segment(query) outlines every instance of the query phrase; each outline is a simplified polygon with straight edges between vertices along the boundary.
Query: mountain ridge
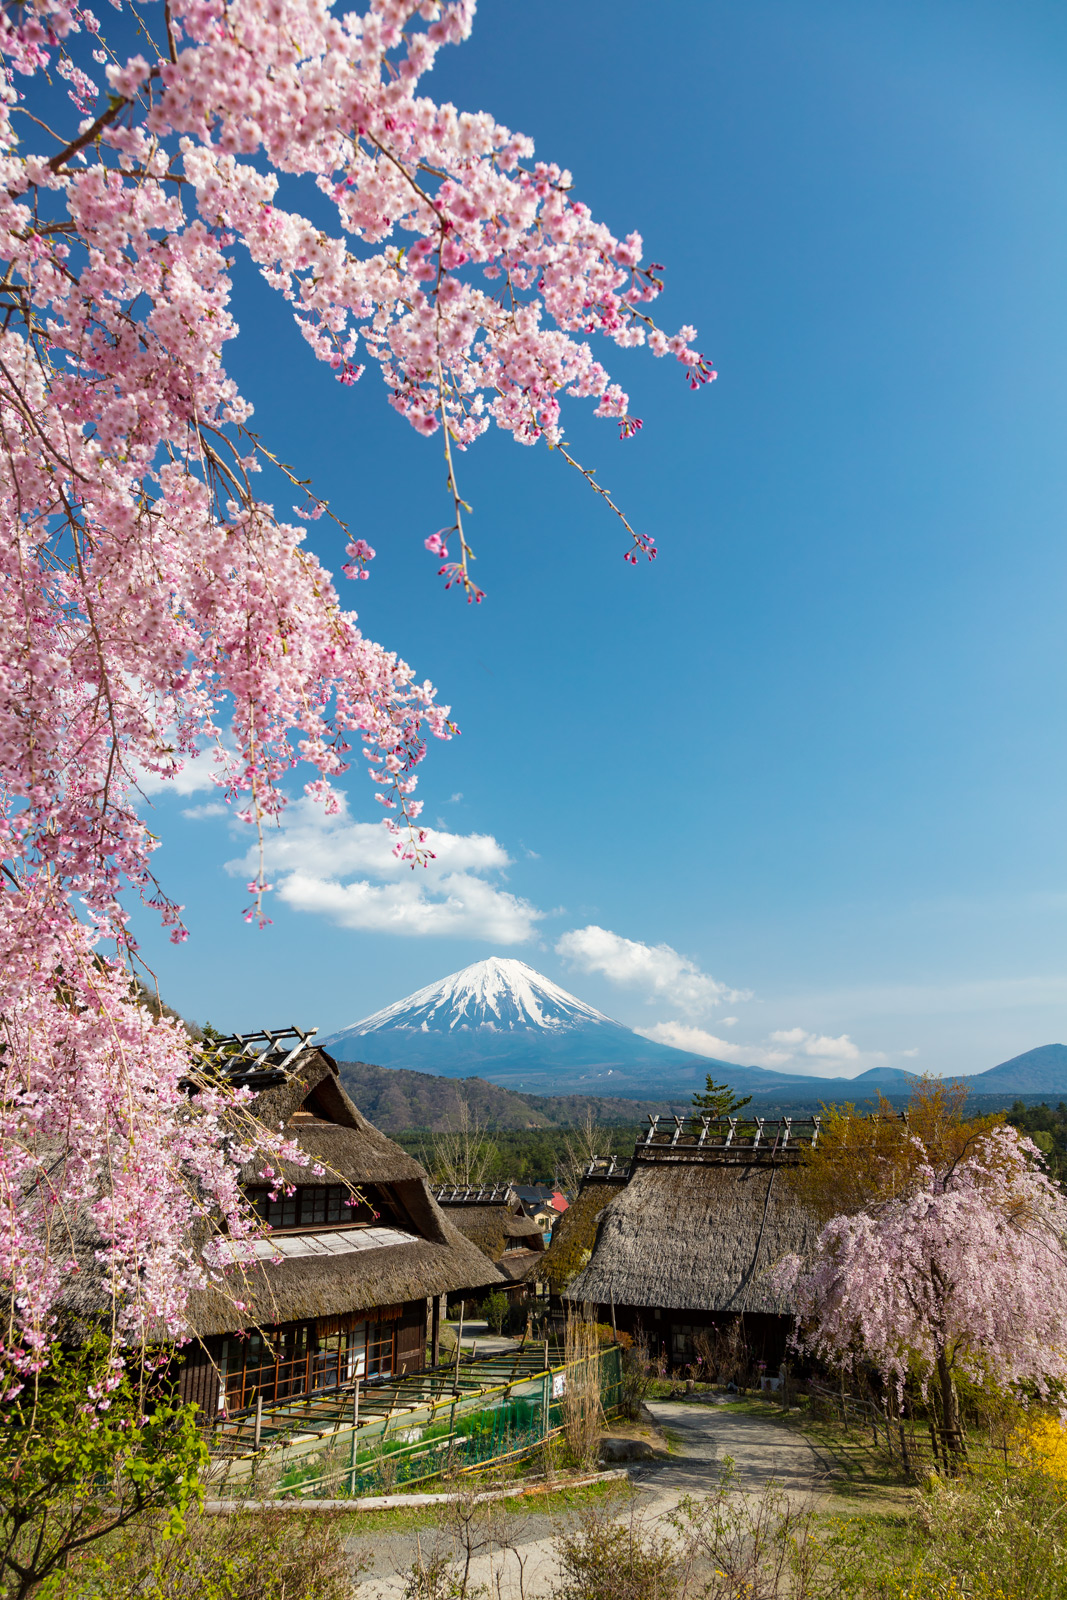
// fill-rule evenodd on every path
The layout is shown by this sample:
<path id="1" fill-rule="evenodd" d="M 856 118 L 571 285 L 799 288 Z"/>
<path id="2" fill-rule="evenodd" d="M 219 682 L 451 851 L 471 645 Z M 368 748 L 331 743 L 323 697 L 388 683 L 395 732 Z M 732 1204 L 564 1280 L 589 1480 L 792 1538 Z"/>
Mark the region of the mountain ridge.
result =
<path id="1" fill-rule="evenodd" d="M 512 1092 L 557 1098 L 600 1097 L 647 1100 L 663 1106 L 688 1100 L 710 1074 L 758 1103 L 842 1098 L 852 1090 L 906 1094 L 916 1076 L 902 1068 L 882 1064 L 853 1077 L 818 1077 L 698 1055 L 647 1039 L 514 958 L 491 957 L 468 966 L 320 1040 L 339 1062 L 361 1062 L 442 1079 L 479 1079 Z M 972 1093 L 1067 1093 L 1067 1046 L 1049 1043 L 962 1079 Z"/>

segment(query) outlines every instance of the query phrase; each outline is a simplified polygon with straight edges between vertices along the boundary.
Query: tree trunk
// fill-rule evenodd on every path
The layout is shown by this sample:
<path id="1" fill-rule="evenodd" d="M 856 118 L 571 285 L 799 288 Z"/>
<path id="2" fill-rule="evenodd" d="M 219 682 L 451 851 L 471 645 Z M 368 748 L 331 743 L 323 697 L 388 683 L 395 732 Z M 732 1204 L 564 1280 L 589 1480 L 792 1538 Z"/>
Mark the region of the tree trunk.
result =
<path id="1" fill-rule="evenodd" d="M 938 1357 L 938 1373 L 941 1391 L 943 1418 L 943 1434 L 946 1450 L 958 1455 L 962 1453 L 963 1442 L 959 1416 L 958 1401 L 952 1374 L 945 1352 L 941 1350 Z"/>

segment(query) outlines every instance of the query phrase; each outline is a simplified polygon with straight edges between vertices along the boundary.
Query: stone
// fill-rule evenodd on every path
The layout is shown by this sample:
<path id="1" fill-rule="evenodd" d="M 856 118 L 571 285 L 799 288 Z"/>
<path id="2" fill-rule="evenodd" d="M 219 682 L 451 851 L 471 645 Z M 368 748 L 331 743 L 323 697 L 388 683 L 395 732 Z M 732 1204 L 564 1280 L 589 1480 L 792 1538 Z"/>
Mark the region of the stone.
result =
<path id="1" fill-rule="evenodd" d="M 607 1463 L 647 1460 L 652 1459 L 655 1454 L 652 1447 L 646 1440 L 622 1437 L 605 1437 L 600 1442 L 600 1458 Z"/>

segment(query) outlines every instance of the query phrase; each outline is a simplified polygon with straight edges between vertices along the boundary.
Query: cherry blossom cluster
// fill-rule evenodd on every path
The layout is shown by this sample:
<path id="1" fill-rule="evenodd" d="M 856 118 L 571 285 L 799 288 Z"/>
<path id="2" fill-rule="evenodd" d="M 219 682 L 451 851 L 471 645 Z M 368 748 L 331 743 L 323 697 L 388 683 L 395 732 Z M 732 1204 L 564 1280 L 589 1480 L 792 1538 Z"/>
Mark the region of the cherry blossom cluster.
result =
<path id="1" fill-rule="evenodd" d="M 907 1191 L 858 1214 L 833 1218 L 820 1233 L 810 1261 L 790 1256 L 779 1268 L 780 1281 L 793 1290 L 802 1345 L 820 1357 L 846 1367 L 865 1361 L 901 1385 L 910 1369 L 928 1379 L 938 1368 L 1006 1388 L 1031 1387 L 1043 1396 L 1067 1382 L 1067 1196 L 1042 1172 L 1036 1146 L 1009 1126 L 997 1126 L 976 1140 L 969 1152 L 949 1167 L 925 1160 Z"/>
<path id="2" fill-rule="evenodd" d="M 526 445 L 545 439 L 615 508 L 605 488 L 570 456 L 562 433 L 561 396 L 586 398 L 628 438 L 641 424 L 593 351 L 590 336 L 676 358 L 694 387 L 714 377 L 687 327 L 668 335 L 651 320 L 663 269 L 643 262 L 639 235 L 618 239 L 572 195 L 571 177 L 486 113 L 466 114 L 417 92 L 438 51 L 470 34 L 474 0 L 371 0 L 364 11 L 336 15 L 323 0 L 174 0 L 117 10 L 112 39 L 79 0 L 23 0 L 0 11 L 0 309 L 0 1275 L 12 1291 L 0 1349 L 8 1373 L 41 1359 L 65 1285 L 96 1266 L 113 1291 L 123 1338 L 181 1332 L 186 1297 L 208 1269 L 193 1223 L 210 1216 L 238 1238 L 251 1227 L 234 1176 L 254 1147 L 267 1165 L 288 1147 L 276 1132 L 234 1134 L 236 1105 L 212 1087 L 189 1096 L 190 1043 L 179 1026 L 147 1014 L 130 983 L 137 948 L 128 926 L 130 892 L 157 908 L 175 940 L 185 937 L 180 912 L 156 882 L 138 785 L 202 756 L 238 815 L 259 828 L 279 818 L 290 773 L 302 761 L 314 769 L 304 791 L 331 809 L 334 779 L 362 759 L 406 860 L 424 849 L 413 788 L 428 741 L 455 731 L 432 686 L 365 634 L 304 538 L 327 507 L 250 430 L 251 407 L 226 370 L 234 252 L 243 252 L 290 306 L 310 350 L 350 386 L 375 362 L 394 406 L 422 434 L 441 434 L 454 522 L 428 543 L 448 581 L 476 600 L 454 461 L 492 422 Z M 343 576 L 366 579 L 374 548 L 345 531 Z M 301 503 L 288 518 L 255 483 L 264 468 Z M 262 870 L 247 915 L 261 920 Z M 656 547 L 634 531 L 627 555 Z"/>

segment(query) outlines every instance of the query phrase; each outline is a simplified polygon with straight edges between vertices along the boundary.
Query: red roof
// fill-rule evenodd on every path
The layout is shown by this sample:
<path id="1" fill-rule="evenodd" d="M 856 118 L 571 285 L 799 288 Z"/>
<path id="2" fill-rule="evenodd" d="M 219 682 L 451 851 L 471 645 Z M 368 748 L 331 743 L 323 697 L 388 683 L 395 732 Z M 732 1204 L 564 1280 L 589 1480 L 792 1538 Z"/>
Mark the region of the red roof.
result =
<path id="1" fill-rule="evenodd" d="M 562 1212 L 568 1209 L 569 1203 L 563 1194 L 559 1192 L 554 1192 L 549 1202 L 556 1211 Z"/>

